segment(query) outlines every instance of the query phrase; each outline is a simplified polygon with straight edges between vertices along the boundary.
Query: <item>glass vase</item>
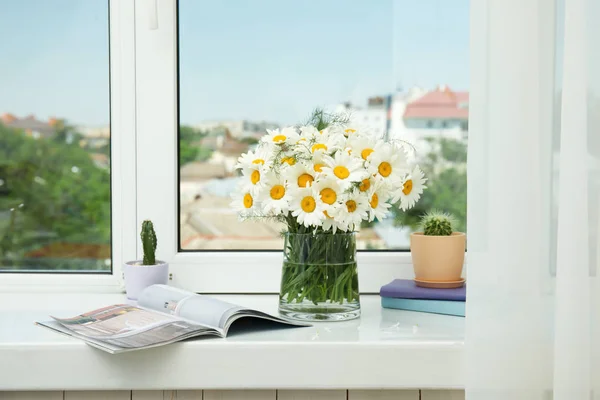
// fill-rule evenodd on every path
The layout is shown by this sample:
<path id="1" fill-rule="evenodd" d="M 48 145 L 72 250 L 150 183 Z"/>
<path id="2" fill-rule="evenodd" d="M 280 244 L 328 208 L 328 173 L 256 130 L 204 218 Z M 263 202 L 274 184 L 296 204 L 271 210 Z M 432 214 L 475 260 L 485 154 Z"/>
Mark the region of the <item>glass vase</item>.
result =
<path id="1" fill-rule="evenodd" d="M 295 319 L 309 321 L 341 321 L 360 317 L 360 308 L 356 253 L 356 239 L 354 233 L 335 233 L 305 234 L 285 233 L 284 256 L 280 294 L 279 312 L 285 317 Z"/>

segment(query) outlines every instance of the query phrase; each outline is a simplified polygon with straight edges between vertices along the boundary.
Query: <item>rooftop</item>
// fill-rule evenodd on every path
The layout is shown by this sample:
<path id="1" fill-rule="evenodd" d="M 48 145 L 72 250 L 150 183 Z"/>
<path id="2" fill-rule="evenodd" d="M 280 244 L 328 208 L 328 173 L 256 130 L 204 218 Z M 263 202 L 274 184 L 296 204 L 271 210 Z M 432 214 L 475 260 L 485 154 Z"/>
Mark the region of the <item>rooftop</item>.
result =
<path id="1" fill-rule="evenodd" d="M 430 119 L 434 118 L 447 119 L 468 119 L 468 112 L 469 92 L 464 92 L 454 91 L 447 86 L 443 85 L 434 90 L 427 93 L 421 97 L 409 103 L 406 107 L 404 115 L 404 119 L 419 118 L 423 118 Z"/>

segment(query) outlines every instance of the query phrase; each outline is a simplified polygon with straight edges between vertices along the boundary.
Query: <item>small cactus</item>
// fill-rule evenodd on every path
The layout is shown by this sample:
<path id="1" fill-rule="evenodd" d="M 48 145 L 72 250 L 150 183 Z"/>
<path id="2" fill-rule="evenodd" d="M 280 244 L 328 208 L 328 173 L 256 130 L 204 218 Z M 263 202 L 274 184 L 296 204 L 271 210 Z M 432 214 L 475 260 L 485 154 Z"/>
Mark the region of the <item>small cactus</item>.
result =
<path id="1" fill-rule="evenodd" d="M 453 226 L 455 223 L 454 217 L 447 213 L 436 211 L 431 211 L 424 215 L 421 222 L 424 234 L 428 236 L 450 236 L 453 232 Z"/>
<path id="2" fill-rule="evenodd" d="M 142 224 L 141 235 L 140 233 L 143 249 L 143 265 L 156 265 L 156 260 L 155 255 L 157 244 L 157 240 L 155 232 L 153 227 L 153 223 L 149 220 L 145 220 Z"/>

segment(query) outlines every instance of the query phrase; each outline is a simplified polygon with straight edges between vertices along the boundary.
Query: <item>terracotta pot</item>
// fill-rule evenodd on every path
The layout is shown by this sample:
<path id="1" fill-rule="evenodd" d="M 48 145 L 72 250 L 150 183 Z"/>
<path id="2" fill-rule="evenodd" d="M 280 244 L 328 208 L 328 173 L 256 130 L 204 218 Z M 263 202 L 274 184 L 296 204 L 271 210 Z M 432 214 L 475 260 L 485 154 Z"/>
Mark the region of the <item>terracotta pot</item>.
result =
<path id="1" fill-rule="evenodd" d="M 411 234 L 410 241 L 411 252 L 416 280 L 445 282 L 446 281 L 460 281 L 464 262 L 466 240 L 466 236 L 464 233 L 456 232 L 449 236 L 427 236 L 420 232 Z"/>

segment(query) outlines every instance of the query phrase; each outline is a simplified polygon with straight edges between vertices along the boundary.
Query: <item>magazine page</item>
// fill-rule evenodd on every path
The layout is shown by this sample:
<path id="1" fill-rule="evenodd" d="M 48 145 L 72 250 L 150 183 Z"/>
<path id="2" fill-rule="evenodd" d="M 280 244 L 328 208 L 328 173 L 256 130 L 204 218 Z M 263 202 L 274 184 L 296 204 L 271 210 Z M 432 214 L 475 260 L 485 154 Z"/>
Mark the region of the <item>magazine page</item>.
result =
<path id="1" fill-rule="evenodd" d="M 138 304 L 143 307 L 194 321 L 200 324 L 217 330 L 223 334 L 228 320 L 237 313 L 246 309 L 237 305 L 209 297 L 200 295 L 180 289 L 164 285 L 152 285 L 144 290 L 140 296 Z"/>
<path id="2" fill-rule="evenodd" d="M 184 320 L 173 316 L 129 305 L 118 304 L 91 311 L 72 318 L 52 318 L 66 328 L 81 336 L 125 348 L 139 348 L 184 338 L 191 334 L 205 332 L 209 329 L 193 322 Z"/>
<path id="3" fill-rule="evenodd" d="M 204 335 L 217 335 L 216 331 L 212 330 L 208 331 L 199 331 L 195 332 L 169 340 L 140 347 L 124 347 L 105 341 L 107 340 L 94 339 L 79 334 L 67 328 L 56 321 L 46 321 L 42 322 L 36 322 L 36 324 L 43 327 L 64 335 L 67 336 L 79 339 L 92 346 L 112 354 L 116 354 L 155 347 L 161 346 L 172 343 L 192 337 Z"/>
<path id="4" fill-rule="evenodd" d="M 310 324 L 297 321 L 290 321 L 269 314 L 230 303 L 165 285 L 152 285 L 143 291 L 138 301 L 140 306 L 188 319 L 217 330 L 222 336 L 226 336 L 228 330 L 232 323 L 243 317 L 252 317 L 265 319 L 289 325 L 300 326 L 311 326 Z"/>

